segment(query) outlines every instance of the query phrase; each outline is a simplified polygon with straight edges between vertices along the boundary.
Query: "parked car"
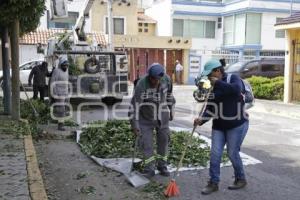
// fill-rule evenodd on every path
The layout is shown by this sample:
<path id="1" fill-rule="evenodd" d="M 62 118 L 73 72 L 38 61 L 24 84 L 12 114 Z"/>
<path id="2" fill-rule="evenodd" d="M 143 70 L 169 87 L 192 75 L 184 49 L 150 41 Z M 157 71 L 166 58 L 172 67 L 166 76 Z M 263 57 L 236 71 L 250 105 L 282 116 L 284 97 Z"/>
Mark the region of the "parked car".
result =
<path id="1" fill-rule="evenodd" d="M 28 88 L 28 81 L 29 75 L 32 69 L 36 66 L 42 64 L 43 60 L 37 60 L 33 61 L 27 62 L 21 65 L 20 66 L 20 81 L 24 86 L 24 87 Z M 0 70 L 0 85 L 2 89 L 3 87 L 3 72 L 4 71 Z M 10 73 L 11 75 L 11 72 Z"/>
<path id="2" fill-rule="evenodd" d="M 239 75 L 242 79 L 249 78 L 252 76 L 259 76 L 271 78 L 284 75 L 284 67 L 285 63 L 284 59 L 261 59 L 259 60 L 253 60 L 249 61 L 239 62 L 236 63 L 225 67 L 225 71 L 226 73 L 235 74 Z M 197 88 L 193 93 L 194 99 L 199 102 L 203 102 L 205 98 L 205 94 L 206 94 L 208 90 L 203 88 L 203 84 L 206 80 L 201 77 L 197 77 L 195 80 L 195 84 Z"/>
<path id="3" fill-rule="evenodd" d="M 250 61 L 238 62 L 225 68 L 225 73 L 237 74 L 242 78 L 248 78 L 252 76 L 260 76 L 264 77 L 273 78 L 279 76 L 283 76 L 284 74 L 284 67 L 285 63 L 284 59 L 271 59 L 267 58 L 269 59 L 252 60 Z"/>

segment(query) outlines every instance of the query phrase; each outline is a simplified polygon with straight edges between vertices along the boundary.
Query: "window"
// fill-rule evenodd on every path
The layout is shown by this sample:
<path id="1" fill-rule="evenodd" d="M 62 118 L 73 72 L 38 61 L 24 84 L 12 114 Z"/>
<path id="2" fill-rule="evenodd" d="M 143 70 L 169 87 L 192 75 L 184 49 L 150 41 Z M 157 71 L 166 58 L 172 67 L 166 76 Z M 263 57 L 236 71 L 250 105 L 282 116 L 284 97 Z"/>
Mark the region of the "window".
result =
<path id="1" fill-rule="evenodd" d="M 251 62 L 247 64 L 244 68 L 244 70 L 245 70 L 248 71 L 246 70 L 253 71 L 258 71 L 259 62 L 255 61 L 256 62 Z"/>
<path id="2" fill-rule="evenodd" d="M 275 35 L 276 38 L 285 38 L 285 30 L 276 30 Z M 284 18 L 276 18 L 276 23 L 277 23 Z"/>
<path id="3" fill-rule="evenodd" d="M 144 32 L 147 33 L 148 31 L 147 27 L 146 29 L 145 27 Z"/>
<path id="4" fill-rule="evenodd" d="M 261 14 L 257 13 L 248 13 L 246 14 L 241 14 L 229 16 L 224 17 L 224 26 L 223 33 L 224 45 L 234 45 L 255 44 L 260 44 L 261 38 Z"/>
<path id="5" fill-rule="evenodd" d="M 55 22 L 54 25 L 55 23 L 54 27 L 57 28 L 65 29 L 69 29 L 69 24 L 67 23 Z"/>
<path id="6" fill-rule="evenodd" d="M 148 23 L 145 23 L 144 26 L 147 27 L 148 27 Z"/>
<path id="7" fill-rule="evenodd" d="M 246 44 L 260 44 L 261 38 L 261 14 L 255 13 L 247 13 L 246 26 Z"/>
<path id="8" fill-rule="evenodd" d="M 140 31 L 138 32 L 143 32 L 143 29 L 141 28 L 137 29 Z"/>
<path id="9" fill-rule="evenodd" d="M 206 21 L 205 32 L 205 38 L 215 38 L 215 28 L 216 24 L 215 26 L 215 21 Z"/>
<path id="10" fill-rule="evenodd" d="M 198 38 L 215 38 L 215 36 L 216 22 L 214 21 L 194 20 L 193 20 L 173 19 L 173 36 L 184 36 Z"/>
<path id="11" fill-rule="evenodd" d="M 245 39 L 246 33 L 245 35 L 246 31 L 245 33 L 246 26 L 245 28 L 246 24 L 246 14 L 240 14 L 235 16 L 235 29 L 234 33 L 235 41 L 235 45 L 242 45 L 245 43 Z"/>
<path id="12" fill-rule="evenodd" d="M 33 68 L 33 63 L 28 63 L 24 65 L 19 69 L 22 70 L 29 70 Z"/>
<path id="13" fill-rule="evenodd" d="M 183 26 L 184 22 L 183 24 L 183 19 L 173 19 L 173 36 L 181 36 L 182 38 L 183 34 L 183 28 L 184 28 Z"/>
<path id="14" fill-rule="evenodd" d="M 50 13 L 51 12 L 47 11 L 47 24 L 48 28 L 55 28 L 68 29 L 72 29 L 73 25 L 74 26 L 79 15 L 79 13 L 77 12 L 68 12 L 68 18 L 67 18 L 62 22 L 57 22 L 50 20 Z"/>
<path id="15" fill-rule="evenodd" d="M 247 63 L 246 67 L 244 67 L 242 72 L 240 72 L 244 75 L 242 76 L 249 77 L 253 75 L 255 75 L 259 73 L 259 63 L 257 62 L 252 62 L 248 64 Z"/>
<path id="16" fill-rule="evenodd" d="M 234 1 L 236 0 L 223 0 L 224 3 L 229 3 Z"/>
<path id="17" fill-rule="evenodd" d="M 234 37 L 233 33 L 234 23 L 234 16 L 226 16 L 228 17 L 224 17 L 224 34 L 223 32 L 224 43 L 225 45 L 229 45 L 234 43 L 234 38 L 232 37 Z"/>
<path id="18" fill-rule="evenodd" d="M 124 19 L 122 18 L 114 18 L 114 34 L 118 34 L 123 35 L 124 33 Z"/>
<path id="19" fill-rule="evenodd" d="M 272 64 L 263 64 L 261 69 L 263 73 L 264 72 L 271 72 L 280 71 L 281 70 L 281 66 L 280 65 Z"/>
<path id="20" fill-rule="evenodd" d="M 115 18 L 114 16 L 113 21 L 113 33 L 119 35 L 124 35 L 125 33 L 124 20 L 125 22 L 124 18 Z M 108 19 L 106 16 L 106 34 L 108 34 Z"/>
<path id="21" fill-rule="evenodd" d="M 142 27 L 143 24 L 142 23 L 138 23 L 138 26 Z"/>
<path id="22" fill-rule="evenodd" d="M 195 20 L 191 20 L 183 22 L 186 23 L 184 24 L 189 23 L 189 29 L 184 29 L 184 36 L 188 36 L 198 38 L 204 38 L 205 21 Z M 190 31 L 185 31 L 188 30 Z"/>

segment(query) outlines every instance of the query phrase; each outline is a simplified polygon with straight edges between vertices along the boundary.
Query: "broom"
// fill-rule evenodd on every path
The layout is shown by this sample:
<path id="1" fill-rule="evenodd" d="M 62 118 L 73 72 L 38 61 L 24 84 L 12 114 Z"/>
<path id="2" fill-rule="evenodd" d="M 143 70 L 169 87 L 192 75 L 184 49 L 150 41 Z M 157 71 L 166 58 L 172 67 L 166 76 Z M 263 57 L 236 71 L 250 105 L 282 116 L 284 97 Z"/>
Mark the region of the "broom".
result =
<path id="1" fill-rule="evenodd" d="M 174 174 L 174 175 L 167 187 L 164 193 L 165 196 L 168 197 L 172 197 L 179 196 L 180 194 L 179 187 L 177 186 L 175 178 L 178 176 L 180 167 L 182 166 L 182 163 L 186 153 L 188 147 L 191 142 L 192 139 L 196 128 L 197 128 L 197 125 L 194 125 L 192 132 L 190 136 L 187 140 L 187 144 L 186 144 L 181 156 L 180 160 L 177 166 L 176 171 Z M 213 89 L 213 87 L 211 87 L 208 92 L 205 98 L 204 103 L 199 114 L 199 117 L 203 116 L 203 114 L 207 105 L 208 99 Z"/>

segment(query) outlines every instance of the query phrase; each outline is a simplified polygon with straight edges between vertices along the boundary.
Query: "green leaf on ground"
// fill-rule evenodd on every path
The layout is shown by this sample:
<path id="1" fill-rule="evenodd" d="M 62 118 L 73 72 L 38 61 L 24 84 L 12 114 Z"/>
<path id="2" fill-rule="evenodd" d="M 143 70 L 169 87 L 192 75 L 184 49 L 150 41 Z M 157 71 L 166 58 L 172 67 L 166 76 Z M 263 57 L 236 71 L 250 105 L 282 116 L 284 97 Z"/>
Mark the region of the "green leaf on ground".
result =
<path id="1" fill-rule="evenodd" d="M 128 158 L 132 156 L 133 145 L 134 141 L 134 137 L 132 132 L 131 127 L 128 121 L 121 121 L 113 120 L 111 121 L 101 121 L 90 124 L 88 127 L 84 128 L 80 138 L 80 143 L 82 146 L 82 151 L 88 155 L 93 155 L 100 158 L 110 158 L 123 157 Z M 192 138 L 189 144 L 187 144 L 189 137 L 190 139 L 191 133 L 183 131 L 177 132 L 172 131 L 170 137 L 169 153 L 168 157 L 169 163 L 173 166 L 177 166 L 183 151 L 186 145 L 188 145 L 188 147 L 185 158 L 183 161 L 183 166 L 188 167 L 192 167 L 207 166 L 210 156 L 210 148 L 207 143 L 207 142 L 197 137 Z M 227 156 L 225 153 L 222 161 L 226 161 Z M 138 157 L 142 158 L 140 151 Z M 154 146 L 156 146 L 156 142 L 154 138 Z"/>
<path id="2" fill-rule="evenodd" d="M 83 172 L 78 174 L 77 173 L 76 180 L 79 180 L 85 178 L 89 175 L 89 172 Z"/>
<path id="3" fill-rule="evenodd" d="M 148 196 L 148 197 L 152 199 L 164 200 L 168 199 L 164 196 L 164 190 L 166 189 L 167 185 L 163 184 L 160 183 L 155 181 L 151 181 L 150 183 L 145 186 L 142 190 L 144 192 L 149 193 Z"/>
<path id="4" fill-rule="evenodd" d="M 0 170 L 0 176 L 6 175 L 6 174 L 4 170 Z"/>
<path id="5" fill-rule="evenodd" d="M 95 187 L 91 186 L 85 186 L 87 187 L 84 186 L 79 189 L 77 189 L 77 192 L 81 192 L 80 193 L 88 195 L 95 194 L 96 190 Z"/>

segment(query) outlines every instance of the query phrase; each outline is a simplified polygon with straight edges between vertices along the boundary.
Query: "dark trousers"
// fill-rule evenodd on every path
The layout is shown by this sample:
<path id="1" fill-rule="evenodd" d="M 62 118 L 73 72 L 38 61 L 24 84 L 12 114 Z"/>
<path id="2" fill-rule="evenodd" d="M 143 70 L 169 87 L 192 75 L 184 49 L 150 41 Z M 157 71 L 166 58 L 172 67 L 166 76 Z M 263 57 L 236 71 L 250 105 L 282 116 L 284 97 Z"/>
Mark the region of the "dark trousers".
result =
<path id="1" fill-rule="evenodd" d="M 44 86 L 37 86 L 33 85 L 33 99 L 37 99 L 38 97 L 38 93 L 40 93 L 40 100 L 43 101 L 44 101 L 45 93 L 45 91 L 46 87 Z"/>

